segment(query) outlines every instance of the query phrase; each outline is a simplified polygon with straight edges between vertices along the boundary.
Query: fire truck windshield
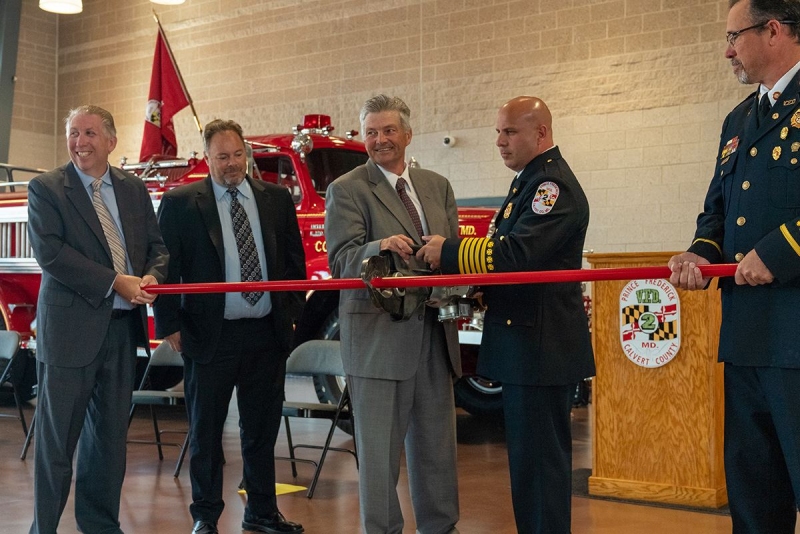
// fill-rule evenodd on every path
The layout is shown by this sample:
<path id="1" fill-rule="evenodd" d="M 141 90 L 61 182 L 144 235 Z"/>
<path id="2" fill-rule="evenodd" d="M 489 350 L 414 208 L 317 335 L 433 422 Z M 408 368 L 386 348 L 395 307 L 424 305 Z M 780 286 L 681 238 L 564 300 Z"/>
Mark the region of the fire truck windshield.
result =
<path id="1" fill-rule="evenodd" d="M 368 156 L 365 152 L 327 148 L 316 148 L 306 155 L 306 161 L 314 187 L 318 194 L 324 198 L 328 185 L 335 179 L 367 161 Z"/>

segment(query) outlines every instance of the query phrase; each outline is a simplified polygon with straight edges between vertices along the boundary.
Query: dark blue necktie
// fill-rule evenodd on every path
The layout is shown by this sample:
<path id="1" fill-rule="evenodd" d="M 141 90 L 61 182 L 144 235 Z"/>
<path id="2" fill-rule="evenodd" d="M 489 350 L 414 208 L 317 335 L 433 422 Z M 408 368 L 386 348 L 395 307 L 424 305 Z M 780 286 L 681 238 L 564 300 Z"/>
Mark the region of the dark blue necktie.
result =
<path id="1" fill-rule="evenodd" d="M 770 101 L 768 93 L 764 93 L 761 98 L 758 109 L 758 121 L 759 127 L 765 124 L 768 116 L 771 109 L 772 105 Z"/>

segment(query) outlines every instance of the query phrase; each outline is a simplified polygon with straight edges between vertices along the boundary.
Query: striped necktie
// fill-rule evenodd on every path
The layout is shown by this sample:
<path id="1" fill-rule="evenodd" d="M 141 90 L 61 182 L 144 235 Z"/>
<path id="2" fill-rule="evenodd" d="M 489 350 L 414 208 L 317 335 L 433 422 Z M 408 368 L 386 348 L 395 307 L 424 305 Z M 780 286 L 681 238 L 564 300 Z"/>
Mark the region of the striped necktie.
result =
<path id="1" fill-rule="evenodd" d="M 127 270 L 126 253 L 121 241 L 117 227 L 105 203 L 102 198 L 100 191 L 102 184 L 102 179 L 95 179 L 92 184 L 93 189 L 92 202 L 99 219 L 111 252 L 114 268 L 117 273 L 127 274 Z"/>

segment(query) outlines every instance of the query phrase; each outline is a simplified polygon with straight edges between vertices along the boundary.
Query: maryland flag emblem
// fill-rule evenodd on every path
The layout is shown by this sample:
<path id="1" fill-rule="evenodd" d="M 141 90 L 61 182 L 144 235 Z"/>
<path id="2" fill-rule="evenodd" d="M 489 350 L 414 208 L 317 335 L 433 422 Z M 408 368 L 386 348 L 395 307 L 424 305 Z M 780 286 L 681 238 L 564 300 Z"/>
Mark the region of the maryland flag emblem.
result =
<path id="1" fill-rule="evenodd" d="M 650 340 L 662 340 L 673 339 L 678 336 L 678 325 L 676 320 L 666 320 L 666 318 L 676 315 L 676 305 L 666 306 L 652 313 L 647 305 L 631 305 L 624 307 L 621 313 L 623 322 L 623 340 L 628 341 L 641 334 Z M 643 325 L 639 326 L 641 321 Z"/>
<path id="2" fill-rule="evenodd" d="M 664 366 L 676 355 L 680 346 L 680 309 L 677 291 L 667 280 L 632 280 L 623 289 L 620 295 L 620 339 L 622 350 L 631 361 L 641 366 L 650 368 Z"/>

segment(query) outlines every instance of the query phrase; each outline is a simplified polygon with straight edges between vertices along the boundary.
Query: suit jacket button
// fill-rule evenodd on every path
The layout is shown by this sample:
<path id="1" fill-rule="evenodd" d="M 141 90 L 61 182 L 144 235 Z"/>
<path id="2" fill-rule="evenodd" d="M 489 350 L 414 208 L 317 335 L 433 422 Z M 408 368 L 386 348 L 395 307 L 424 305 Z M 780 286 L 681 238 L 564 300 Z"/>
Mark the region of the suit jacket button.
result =
<path id="1" fill-rule="evenodd" d="M 750 186 L 751 185 L 749 181 L 748 182 L 747 180 L 742 183 L 742 189 L 744 190 L 748 190 Z"/>
<path id="2" fill-rule="evenodd" d="M 509 325 L 510 326 L 512 322 L 509 318 L 506 322 L 508 326 Z"/>
<path id="3" fill-rule="evenodd" d="M 736 225 L 741 226 L 745 225 L 746 221 L 746 218 L 744 217 L 738 217 L 736 221 Z"/>
<path id="4" fill-rule="evenodd" d="M 737 262 L 741 262 L 744 257 L 744 254 L 742 253 L 737 253 L 735 256 L 736 263 Z"/>
<path id="5" fill-rule="evenodd" d="M 753 157 L 755 157 L 757 155 L 758 151 L 756 147 L 752 147 L 750 151 L 750 155 Z"/>

